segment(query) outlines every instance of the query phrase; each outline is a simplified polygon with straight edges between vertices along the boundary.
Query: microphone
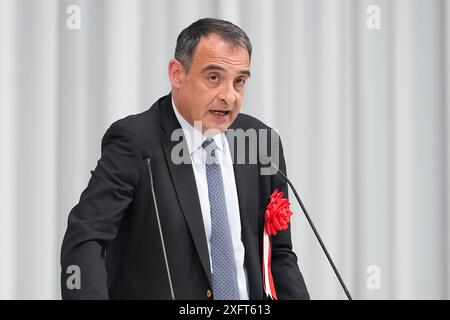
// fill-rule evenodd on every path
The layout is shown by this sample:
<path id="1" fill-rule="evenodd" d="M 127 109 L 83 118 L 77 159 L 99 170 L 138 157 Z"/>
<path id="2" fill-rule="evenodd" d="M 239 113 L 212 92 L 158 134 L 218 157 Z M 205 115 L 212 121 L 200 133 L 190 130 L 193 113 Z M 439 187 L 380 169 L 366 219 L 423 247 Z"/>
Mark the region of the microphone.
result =
<path id="1" fill-rule="evenodd" d="M 151 188 L 153 201 L 157 219 L 158 227 L 159 232 L 161 241 L 165 264 L 171 295 L 171 300 L 175 300 L 172 281 L 166 252 L 165 244 L 161 226 L 159 213 L 155 195 L 154 186 L 151 168 L 151 158 L 152 154 L 150 149 L 146 148 L 142 150 L 142 155 L 145 162 L 146 162 L 149 175 L 150 184 Z"/>
<path id="2" fill-rule="evenodd" d="M 297 200 L 300 205 L 302 210 L 308 221 L 317 239 L 334 271 L 348 299 L 349 300 L 353 300 L 351 295 L 346 286 L 338 271 L 321 238 L 310 217 L 307 211 L 294 186 L 283 172 L 271 161 L 270 163 L 290 186 Z"/>

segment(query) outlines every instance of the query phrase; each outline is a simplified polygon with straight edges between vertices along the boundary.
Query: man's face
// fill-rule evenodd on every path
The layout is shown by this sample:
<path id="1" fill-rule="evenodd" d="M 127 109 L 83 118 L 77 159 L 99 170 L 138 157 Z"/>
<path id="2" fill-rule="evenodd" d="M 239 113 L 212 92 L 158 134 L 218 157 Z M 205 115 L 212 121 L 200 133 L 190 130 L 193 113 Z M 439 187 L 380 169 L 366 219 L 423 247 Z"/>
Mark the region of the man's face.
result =
<path id="1" fill-rule="evenodd" d="M 245 84 L 250 75 L 250 63 L 247 49 L 242 47 L 232 47 L 218 35 L 210 35 L 201 38 L 195 51 L 190 68 L 187 74 L 178 61 L 172 60 L 169 65 L 169 72 L 173 87 L 173 97 L 179 111 L 190 124 L 194 125 L 194 121 L 202 121 L 202 131 L 213 129 L 223 132 L 232 124 L 240 111 L 245 89 Z M 177 64 L 180 69 L 178 72 L 173 72 Z"/>

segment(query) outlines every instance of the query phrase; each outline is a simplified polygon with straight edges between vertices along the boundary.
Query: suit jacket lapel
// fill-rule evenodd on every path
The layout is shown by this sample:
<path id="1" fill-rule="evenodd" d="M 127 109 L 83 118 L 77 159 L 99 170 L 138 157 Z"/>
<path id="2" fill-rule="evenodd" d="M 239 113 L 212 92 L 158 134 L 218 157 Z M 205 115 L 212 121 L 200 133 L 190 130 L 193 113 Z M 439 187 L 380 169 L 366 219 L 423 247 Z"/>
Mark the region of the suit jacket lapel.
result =
<path id="1" fill-rule="evenodd" d="M 173 110 L 171 102 L 171 94 L 160 106 L 160 118 L 163 129 L 166 133 L 161 140 L 166 160 L 171 176 L 172 182 L 176 191 L 180 206 L 184 215 L 201 262 L 208 279 L 211 285 L 211 270 L 206 237 L 196 184 L 194 175 L 192 165 L 188 163 L 176 164 L 171 160 L 171 155 L 173 148 L 180 141 L 171 141 L 171 135 L 174 129 L 180 129 Z M 187 150 L 187 145 L 182 149 Z M 186 144 L 185 138 L 182 143 Z"/>

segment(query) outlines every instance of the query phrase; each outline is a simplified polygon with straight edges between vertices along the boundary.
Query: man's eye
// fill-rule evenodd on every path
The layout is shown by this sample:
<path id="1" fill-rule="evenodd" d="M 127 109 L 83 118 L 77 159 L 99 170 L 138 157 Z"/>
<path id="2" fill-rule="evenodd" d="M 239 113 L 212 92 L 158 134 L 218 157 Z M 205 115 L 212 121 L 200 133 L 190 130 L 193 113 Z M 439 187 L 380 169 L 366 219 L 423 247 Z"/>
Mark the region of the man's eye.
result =
<path id="1" fill-rule="evenodd" d="M 238 79 L 235 81 L 236 85 L 243 86 L 246 82 L 246 80 L 244 79 Z"/>
<path id="2" fill-rule="evenodd" d="M 215 82 L 219 80 L 219 77 L 216 75 L 211 75 L 210 77 L 209 75 L 209 80 L 214 81 Z"/>

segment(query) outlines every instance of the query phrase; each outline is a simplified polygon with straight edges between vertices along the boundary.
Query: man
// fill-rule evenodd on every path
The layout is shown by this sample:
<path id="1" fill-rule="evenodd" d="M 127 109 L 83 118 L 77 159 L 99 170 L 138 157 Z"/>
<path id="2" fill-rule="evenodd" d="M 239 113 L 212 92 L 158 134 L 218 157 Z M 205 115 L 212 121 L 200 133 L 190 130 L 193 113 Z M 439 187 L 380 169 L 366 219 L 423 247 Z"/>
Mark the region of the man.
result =
<path id="1" fill-rule="evenodd" d="M 257 161 L 236 162 L 234 143 L 228 134 L 234 129 L 251 130 L 271 129 L 259 121 L 240 112 L 246 82 L 250 76 L 251 43 L 245 33 L 230 22 L 214 19 L 201 19 L 184 29 L 178 37 L 174 59 L 170 60 L 168 69 L 172 88 L 171 94 L 161 98 L 147 111 L 115 122 L 107 131 L 102 141 L 102 155 L 79 202 L 70 213 L 61 255 L 62 275 L 61 279 L 62 297 L 69 299 L 223 299 L 264 299 L 262 268 L 264 213 L 272 192 L 277 188 L 287 194 L 287 186 L 279 176 L 261 174 L 262 164 L 248 140 L 244 144 L 245 160 L 257 156 Z M 279 299 L 310 299 L 292 249 L 290 230 L 286 229 L 272 237 L 271 266 L 275 288 Z M 278 150 L 280 170 L 286 171 L 281 143 Z M 182 128 L 181 139 L 173 139 Z M 271 143 L 267 142 L 264 146 L 270 148 Z"/>

